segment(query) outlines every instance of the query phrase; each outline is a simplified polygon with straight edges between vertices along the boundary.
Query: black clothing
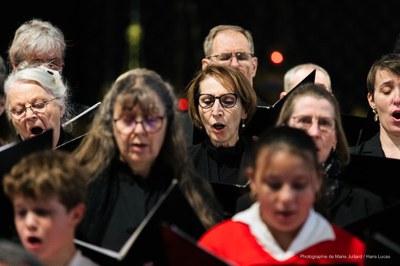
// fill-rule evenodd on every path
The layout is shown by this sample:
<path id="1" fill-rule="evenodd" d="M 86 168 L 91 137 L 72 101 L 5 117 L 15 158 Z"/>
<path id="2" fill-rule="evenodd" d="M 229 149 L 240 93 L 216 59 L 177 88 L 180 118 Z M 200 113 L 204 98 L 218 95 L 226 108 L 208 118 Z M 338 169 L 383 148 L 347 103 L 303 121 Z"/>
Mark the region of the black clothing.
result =
<path id="1" fill-rule="evenodd" d="M 223 212 L 224 219 L 230 218 L 234 214 L 230 206 L 234 205 L 239 195 L 235 193 L 224 193 L 227 191 L 215 189 L 217 188 L 213 184 L 244 185 L 248 182 L 243 172 L 248 163 L 250 155 L 249 153 L 254 142 L 249 138 L 242 135 L 237 143 L 234 147 L 215 147 L 213 145 L 208 137 L 200 143 L 188 148 L 195 168 L 199 176 L 213 185 L 213 189 L 219 205 Z M 224 204 L 231 202 L 233 204 Z"/>
<path id="2" fill-rule="evenodd" d="M 352 186 L 341 180 L 340 180 L 337 187 L 335 188 L 335 192 L 330 196 L 322 197 L 322 210 L 318 210 L 323 214 L 333 223 L 342 227 L 383 210 L 384 208 L 383 200 L 377 195 L 367 190 Z M 324 204 L 326 209 L 324 214 Z M 317 211 L 318 207 L 316 207 Z"/>
<path id="3" fill-rule="evenodd" d="M 131 169 L 127 165 L 116 159 L 101 173 L 101 174 L 90 182 L 88 186 L 86 203 L 87 209 L 84 219 L 79 226 L 77 232 L 77 238 L 84 241 L 118 251 L 142 221 L 168 187 L 172 179 L 165 167 L 155 167 L 146 179 L 132 173 Z"/>
<path id="4" fill-rule="evenodd" d="M 17 135 L 16 137 L 15 131 L 11 123 L 8 119 L 6 114 L 4 110 L 3 114 L 0 115 L 0 146 L 2 146 L 16 141 L 17 139 Z"/>
<path id="5" fill-rule="evenodd" d="M 381 197 L 367 190 L 350 185 L 345 181 L 346 179 L 342 174 L 343 166 L 334 158 L 334 154 L 333 152 L 324 167 L 325 171 L 323 188 L 321 190 L 321 198 L 317 200 L 314 207 L 320 213 L 328 219 L 332 223 L 342 227 L 378 212 L 384 210 L 384 203 Z M 237 212 L 244 210 L 251 206 L 253 201 L 250 197 L 249 192 L 238 199 L 236 207 Z"/>
<path id="6" fill-rule="evenodd" d="M 61 126 L 60 131 L 60 136 L 58 141 L 57 146 L 61 146 L 60 145 L 65 143 L 73 139 L 74 138 L 73 135 L 68 132 L 66 132 Z"/>
<path id="7" fill-rule="evenodd" d="M 209 138 L 208 138 L 202 142 L 188 148 L 195 167 L 200 176 L 212 183 L 245 184 L 247 181 L 242 171 L 248 162 L 251 148 L 254 142 L 249 138 L 242 135 L 237 143 L 234 147 L 214 147 Z"/>
<path id="8" fill-rule="evenodd" d="M 356 156 L 358 155 L 365 156 L 371 156 L 375 157 L 386 158 L 380 141 L 380 132 L 378 132 L 371 138 L 367 140 L 356 146 L 350 147 L 350 153 Z M 387 195 L 383 193 L 381 194 L 383 201 L 383 203 L 385 207 L 389 207 L 399 203 L 400 201 L 398 197 L 390 196 Z M 389 169 L 383 169 L 382 167 L 382 172 L 378 173 L 381 174 L 387 174 L 389 175 L 393 173 L 387 170 Z M 379 179 L 377 179 L 377 182 L 382 182 L 378 180 Z M 395 159 L 389 159 L 392 160 L 397 160 Z"/>
<path id="9" fill-rule="evenodd" d="M 386 157 L 382 148 L 380 140 L 380 134 L 378 131 L 378 133 L 368 140 L 356 146 L 354 146 L 350 147 L 350 152 L 351 154 L 364 155 L 380 157 Z"/>

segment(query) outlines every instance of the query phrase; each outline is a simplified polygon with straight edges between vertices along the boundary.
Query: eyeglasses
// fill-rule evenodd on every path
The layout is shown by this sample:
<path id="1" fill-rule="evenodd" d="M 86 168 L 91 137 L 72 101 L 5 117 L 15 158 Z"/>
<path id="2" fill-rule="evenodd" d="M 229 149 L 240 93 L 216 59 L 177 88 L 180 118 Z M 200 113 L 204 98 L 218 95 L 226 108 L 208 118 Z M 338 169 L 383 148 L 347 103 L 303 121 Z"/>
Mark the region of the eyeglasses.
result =
<path id="1" fill-rule="evenodd" d="M 317 120 L 317 124 L 319 129 L 322 133 L 329 133 L 335 130 L 335 119 L 327 117 L 317 117 L 317 118 L 309 116 L 295 116 L 291 118 L 294 122 L 294 127 L 302 129 L 306 131 L 310 129 L 313 124 L 314 121 Z"/>
<path id="2" fill-rule="evenodd" d="M 237 101 L 238 96 L 234 93 L 226 93 L 228 94 L 223 94 L 219 96 L 214 96 L 210 94 L 199 94 L 198 97 L 198 102 L 201 107 L 207 109 L 211 108 L 214 104 L 216 99 L 218 99 L 223 108 L 231 108 L 235 106 Z"/>
<path id="3" fill-rule="evenodd" d="M 64 67 L 64 64 L 61 59 L 54 58 L 49 60 L 37 59 L 31 60 L 30 64 L 34 66 L 44 65 L 46 67 L 54 71 L 59 71 L 57 72 L 61 73 Z M 54 73 L 50 72 L 48 72 L 49 74 L 54 75 Z"/>
<path id="4" fill-rule="evenodd" d="M 235 58 L 239 61 L 249 61 L 253 56 L 254 58 L 254 54 L 245 52 L 233 52 L 229 53 L 223 53 L 216 55 L 209 56 L 208 59 L 215 58 L 216 58 L 217 61 L 222 62 L 226 62 L 231 61 L 232 57 L 237 57 Z"/>
<path id="5" fill-rule="evenodd" d="M 54 98 L 50 100 L 43 100 L 37 101 L 33 103 L 29 106 L 20 106 L 10 109 L 11 116 L 16 119 L 20 119 L 24 117 L 26 114 L 28 108 L 30 108 L 33 113 L 42 113 L 46 112 L 47 106 L 48 104 L 54 100 L 58 99 L 59 98 Z"/>
<path id="6" fill-rule="evenodd" d="M 123 116 L 123 117 L 116 119 L 113 120 L 116 128 L 118 132 L 122 134 L 127 135 L 131 133 L 136 127 L 140 123 L 144 129 L 147 133 L 154 133 L 158 132 L 161 128 L 163 124 L 163 121 L 165 117 L 161 116 L 147 118 L 140 121 L 135 120 L 131 117 L 127 117 Z"/>

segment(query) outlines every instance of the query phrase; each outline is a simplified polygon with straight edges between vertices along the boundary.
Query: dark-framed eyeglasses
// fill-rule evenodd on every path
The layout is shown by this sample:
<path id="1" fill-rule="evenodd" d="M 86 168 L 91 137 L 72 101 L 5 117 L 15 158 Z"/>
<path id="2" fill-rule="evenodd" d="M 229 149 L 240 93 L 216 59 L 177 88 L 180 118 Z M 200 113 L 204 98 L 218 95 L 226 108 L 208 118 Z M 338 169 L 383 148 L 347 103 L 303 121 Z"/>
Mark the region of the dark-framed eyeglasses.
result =
<path id="1" fill-rule="evenodd" d="M 34 113 L 45 113 L 47 108 L 47 105 L 51 102 L 59 98 L 56 98 L 58 97 L 48 100 L 40 100 L 35 102 L 28 106 L 18 106 L 10 109 L 9 111 L 12 117 L 16 119 L 20 119 L 26 116 L 27 109 L 32 109 L 30 110 Z"/>
<path id="2" fill-rule="evenodd" d="M 249 61 L 253 56 L 254 58 L 254 54 L 246 52 L 233 52 L 229 53 L 223 53 L 215 55 L 209 56 L 208 59 L 210 59 L 214 58 L 219 62 L 229 62 L 234 57 L 239 61 Z"/>
<path id="3" fill-rule="evenodd" d="M 159 131 L 162 127 L 165 117 L 163 116 L 149 117 L 140 121 L 128 116 L 122 116 L 122 117 L 115 119 L 113 119 L 114 124 L 118 132 L 122 134 L 127 135 L 131 133 L 135 129 L 138 124 L 141 124 L 145 132 L 150 133 L 155 133 Z"/>
<path id="4" fill-rule="evenodd" d="M 305 116 L 294 116 L 290 118 L 294 121 L 293 125 L 294 127 L 299 128 L 308 131 L 316 120 L 319 130 L 323 133 L 330 133 L 335 130 L 335 119 L 330 117 L 315 117 L 309 116 L 303 115 Z"/>
<path id="5" fill-rule="evenodd" d="M 217 98 L 223 108 L 231 108 L 235 106 L 236 105 L 238 96 L 234 93 L 227 93 L 219 96 L 215 96 L 210 94 L 199 94 L 198 97 L 198 103 L 202 108 L 207 109 L 211 108 L 214 104 Z"/>

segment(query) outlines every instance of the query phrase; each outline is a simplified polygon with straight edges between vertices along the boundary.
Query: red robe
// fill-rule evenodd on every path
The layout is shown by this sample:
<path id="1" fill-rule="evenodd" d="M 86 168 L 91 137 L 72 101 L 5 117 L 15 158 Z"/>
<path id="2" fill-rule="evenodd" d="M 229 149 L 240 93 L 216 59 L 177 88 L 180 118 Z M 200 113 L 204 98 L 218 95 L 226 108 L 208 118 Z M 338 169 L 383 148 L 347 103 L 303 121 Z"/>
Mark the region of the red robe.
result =
<path id="1" fill-rule="evenodd" d="M 232 262 L 235 265 L 274 265 L 301 264 L 305 265 L 310 264 L 328 264 L 351 263 L 356 263 L 356 265 L 364 265 L 365 244 L 361 240 L 338 227 L 327 223 L 324 224 L 326 231 L 331 231 L 331 239 L 321 237 L 321 240 L 314 240 L 316 243 L 310 246 L 307 243 L 309 233 L 306 234 L 306 237 L 297 241 L 298 246 L 304 246 L 304 249 L 285 257 L 285 251 L 277 252 L 277 255 L 265 250 L 280 250 L 274 240 L 264 240 L 264 246 L 256 239 L 261 236 L 247 224 L 242 221 L 235 221 L 230 219 L 213 227 L 202 236 L 199 241 L 199 245 L 212 253 L 228 262 Z M 318 220 L 325 219 L 314 213 L 308 219 Z M 257 223 L 257 219 L 253 219 L 250 223 Z M 315 232 L 313 228 L 306 232 Z M 272 248 L 265 248 L 265 246 L 272 246 Z M 314 239 L 317 238 L 320 236 L 314 236 Z M 253 234 L 258 234 L 256 238 Z M 265 226 L 266 230 L 269 231 Z"/>

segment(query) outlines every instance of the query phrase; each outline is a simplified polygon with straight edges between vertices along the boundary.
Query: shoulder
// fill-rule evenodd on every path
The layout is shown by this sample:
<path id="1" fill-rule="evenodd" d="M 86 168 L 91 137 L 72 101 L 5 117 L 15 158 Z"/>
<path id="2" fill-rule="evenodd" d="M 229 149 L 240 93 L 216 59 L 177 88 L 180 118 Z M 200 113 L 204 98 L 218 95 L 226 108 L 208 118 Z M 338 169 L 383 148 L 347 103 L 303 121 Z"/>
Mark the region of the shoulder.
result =
<path id="1" fill-rule="evenodd" d="M 370 155 L 384 157 L 384 153 L 383 152 L 380 140 L 380 136 L 379 132 L 376 134 L 371 138 L 367 140 L 356 146 L 354 146 L 350 147 L 350 153 L 352 154 L 365 155 Z"/>
<path id="2" fill-rule="evenodd" d="M 206 154 L 206 144 L 204 141 L 202 142 L 188 147 L 188 151 L 191 157 L 193 158 L 197 158 Z"/>
<path id="3" fill-rule="evenodd" d="M 83 266 L 81 265 L 90 266 L 96 266 L 100 265 L 94 262 L 90 259 L 82 254 L 80 250 L 77 250 L 75 253 L 74 257 L 73 257 L 68 265 L 69 266 Z"/>
<path id="4" fill-rule="evenodd" d="M 249 235 L 250 231 L 249 227 L 245 224 L 241 222 L 237 222 L 229 219 L 218 224 L 211 228 L 202 235 L 199 241 L 200 244 L 207 246 L 209 243 L 217 241 L 224 242 L 226 243 L 227 239 L 243 239 L 243 237 Z"/>
<path id="5" fill-rule="evenodd" d="M 245 150 L 252 147 L 253 146 L 255 142 L 254 140 L 247 136 L 241 136 L 240 138 L 240 142 L 241 140 L 243 147 L 244 145 Z"/>
<path id="6" fill-rule="evenodd" d="M 338 226 L 334 225 L 332 225 L 332 227 L 335 233 L 336 239 L 335 237 L 335 242 L 341 243 L 346 246 L 352 247 L 355 249 L 362 250 L 362 252 L 365 248 L 365 243 L 360 239 L 356 236 L 343 229 Z"/>

